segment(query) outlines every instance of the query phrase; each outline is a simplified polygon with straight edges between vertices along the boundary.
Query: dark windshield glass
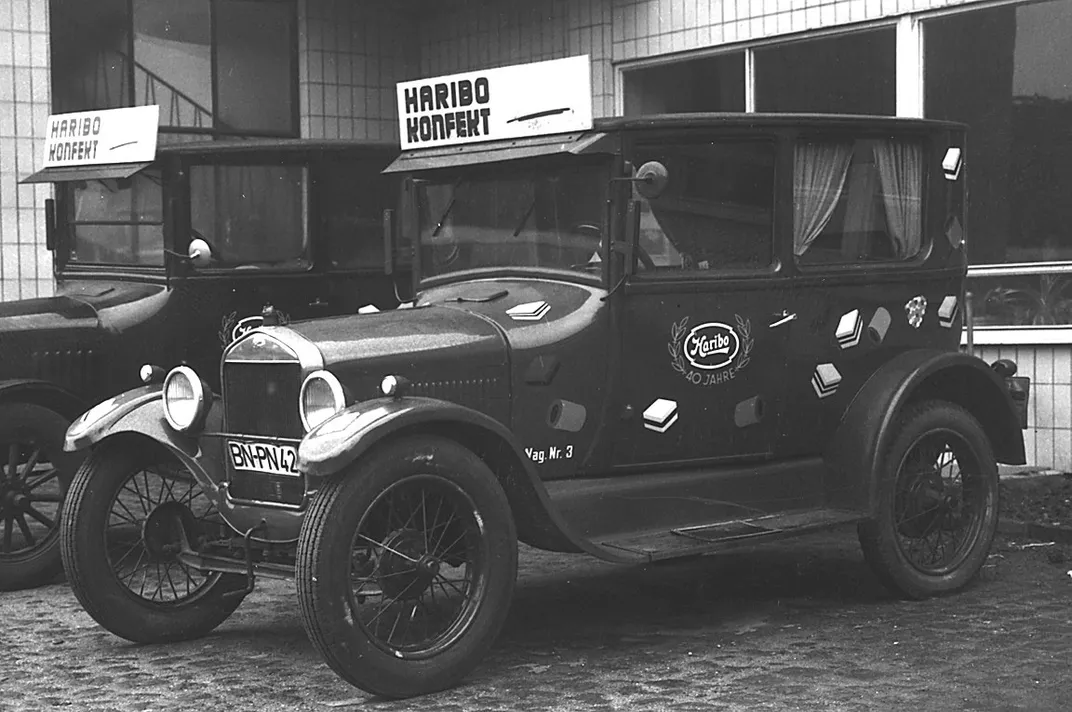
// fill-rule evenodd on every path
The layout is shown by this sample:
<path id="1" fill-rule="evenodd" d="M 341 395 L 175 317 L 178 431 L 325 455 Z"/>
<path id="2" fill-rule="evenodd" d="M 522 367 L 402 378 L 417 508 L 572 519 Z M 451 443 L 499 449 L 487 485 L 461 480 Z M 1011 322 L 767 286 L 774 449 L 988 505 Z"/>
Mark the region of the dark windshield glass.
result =
<path id="1" fill-rule="evenodd" d="M 70 264 L 91 264 L 163 266 L 162 190 L 159 172 L 150 168 L 123 179 L 108 178 L 73 182 L 69 188 L 71 198 L 68 219 L 70 242 L 68 258 Z"/>
<path id="2" fill-rule="evenodd" d="M 270 269 L 304 269 L 311 263 L 307 230 L 307 168 L 300 165 L 198 165 L 192 167 L 190 177 L 192 237 L 200 237 L 208 242 L 213 252 L 213 267 L 223 268 L 236 267 Z"/>
<path id="3" fill-rule="evenodd" d="M 584 270 L 598 259 L 608 172 L 605 165 L 544 166 L 509 172 L 484 173 L 474 169 L 453 178 L 418 182 L 418 197 L 421 214 L 419 242 L 421 276 L 425 278 L 474 269 L 531 268 Z"/>

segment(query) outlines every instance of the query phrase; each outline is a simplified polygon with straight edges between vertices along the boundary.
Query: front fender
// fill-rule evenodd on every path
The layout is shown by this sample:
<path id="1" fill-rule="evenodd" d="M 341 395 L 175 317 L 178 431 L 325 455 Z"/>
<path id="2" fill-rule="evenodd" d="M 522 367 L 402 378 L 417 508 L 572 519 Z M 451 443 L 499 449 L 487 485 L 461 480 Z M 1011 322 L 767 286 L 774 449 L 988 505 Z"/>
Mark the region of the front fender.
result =
<path id="1" fill-rule="evenodd" d="M 1023 439 L 1014 405 L 1002 379 L 982 359 L 960 352 L 946 352 L 919 349 L 905 352 L 892 359 L 872 375 L 855 396 L 847 409 L 824 456 L 832 472 L 826 487 L 828 500 L 834 505 L 855 510 L 872 511 L 877 499 L 881 459 L 894 437 L 899 415 L 909 402 L 934 398 L 955 403 L 965 408 L 979 421 L 991 443 L 997 461 L 1010 464 L 1022 464 L 1025 460 Z"/>
<path id="2" fill-rule="evenodd" d="M 27 402 L 39 404 L 49 408 L 72 420 L 85 410 L 86 403 L 73 393 L 53 383 L 37 379 L 11 379 L 0 382 L 0 402 Z"/>
<path id="3" fill-rule="evenodd" d="M 483 413 L 450 402 L 421 397 L 405 397 L 396 399 L 378 399 L 357 404 L 340 412 L 310 432 L 298 447 L 298 468 L 311 480 L 309 487 L 315 490 L 320 485 L 312 481 L 332 475 L 351 464 L 376 443 L 400 431 L 418 429 L 441 433 L 456 439 L 488 462 L 503 488 L 511 507 L 520 540 L 539 548 L 565 552 L 586 552 L 609 561 L 628 561 L 632 560 L 574 533 L 555 509 L 540 478 L 508 429 Z"/>
<path id="4" fill-rule="evenodd" d="M 175 433 L 163 423 L 158 422 L 164 419 L 162 407 L 162 384 L 156 383 L 136 388 L 98 403 L 76 419 L 67 430 L 64 446 L 65 451 L 75 451 L 83 449 L 118 431 L 136 431 L 157 439 L 170 440 Z M 156 408 L 144 407 L 156 401 Z M 123 425 L 116 429 L 121 420 Z"/>
<path id="5" fill-rule="evenodd" d="M 308 476 L 315 478 L 323 478 L 340 471 L 385 437 L 404 428 L 433 423 L 461 423 L 479 427 L 492 433 L 511 445 L 521 460 L 521 451 L 510 432 L 500 423 L 482 413 L 454 403 L 426 397 L 378 398 L 356 404 L 341 411 L 308 433 L 299 445 L 297 468 Z"/>

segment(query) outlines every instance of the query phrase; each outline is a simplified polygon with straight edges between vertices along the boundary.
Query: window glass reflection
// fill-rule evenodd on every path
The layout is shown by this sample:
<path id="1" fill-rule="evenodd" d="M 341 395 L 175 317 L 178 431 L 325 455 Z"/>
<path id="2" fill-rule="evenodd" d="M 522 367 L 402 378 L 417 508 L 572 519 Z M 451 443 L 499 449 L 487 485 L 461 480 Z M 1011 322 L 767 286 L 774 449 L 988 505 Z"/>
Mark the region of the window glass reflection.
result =
<path id="1" fill-rule="evenodd" d="M 756 110 L 763 112 L 811 112 L 857 114 L 894 115 L 896 111 L 896 31 L 893 27 L 766 47 L 756 48 L 755 55 Z"/>

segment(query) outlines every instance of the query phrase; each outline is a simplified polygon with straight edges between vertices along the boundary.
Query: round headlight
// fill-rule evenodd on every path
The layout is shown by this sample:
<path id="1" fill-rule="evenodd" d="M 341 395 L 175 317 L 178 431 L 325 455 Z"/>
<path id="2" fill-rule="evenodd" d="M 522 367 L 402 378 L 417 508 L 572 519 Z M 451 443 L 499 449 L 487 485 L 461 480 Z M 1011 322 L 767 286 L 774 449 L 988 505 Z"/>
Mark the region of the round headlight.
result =
<path id="1" fill-rule="evenodd" d="M 194 371 L 186 366 L 178 366 L 170 371 L 165 380 L 163 390 L 165 416 L 170 426 L 179 431 L 186 432 L 198 426 L 202 420 L 205 413 L 206 401 L 204 384 Z"/>
<path id="2" fill-rule="evenodd" d="M 333 374 L 327 371 L 321 370 L 312 373 L 306 378 L 301 387 L 299 399 L 299 412 L 303 425 L 308 432 L 341 410 L 345 407 L 345 395 L 341 384 Z"/>

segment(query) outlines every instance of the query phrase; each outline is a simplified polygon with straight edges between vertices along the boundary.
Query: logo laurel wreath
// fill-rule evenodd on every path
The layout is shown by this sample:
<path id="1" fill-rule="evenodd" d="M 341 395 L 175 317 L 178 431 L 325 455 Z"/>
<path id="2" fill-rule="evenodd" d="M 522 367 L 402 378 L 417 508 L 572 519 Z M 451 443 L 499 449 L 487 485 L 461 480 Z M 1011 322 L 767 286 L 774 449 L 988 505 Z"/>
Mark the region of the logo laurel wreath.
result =
<path id="1" fill-rule="evenodd" d="M 233 342 L 232 336 L 233 330 L 239 321 L 236 310 L 224 315 L 222 322 L 222 327 L 218 334 L 219 339 L 224 349 Z M 276 310 L 278 321 L 281 326 L 286 325 L 290 323 L 290 317 L 285 311 Z"/>
<path id="2" fill-rule="evenodd" d="M 754 340 L 751 336 L 751 326 L 750 319 L 744 319 L 739 315 L 735 314 L 735 320 L 742 337 L 742 351 L 735 367 L 739 370 L 748 364 L 750 360 L 750 353 L 754 345 Z"/>
<path id="3" fill-rule="evenodd" d="M 679 322 L 671 324 L 671 342 L 667 344 L 671 359 L 671 363 L 674 370 L 684 375 L 686 372 L 681 344 L 686 332 L 689 317 L 685 316 Z"/>

